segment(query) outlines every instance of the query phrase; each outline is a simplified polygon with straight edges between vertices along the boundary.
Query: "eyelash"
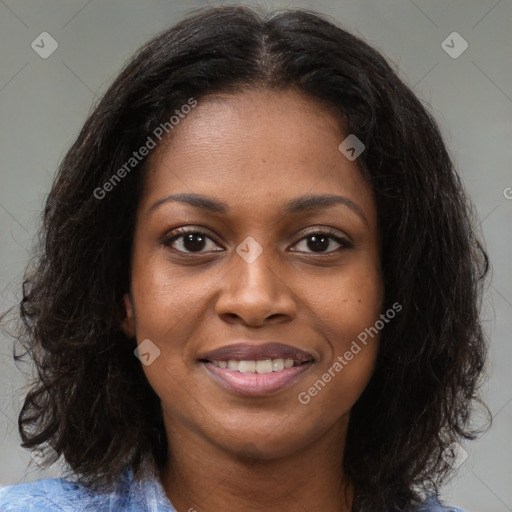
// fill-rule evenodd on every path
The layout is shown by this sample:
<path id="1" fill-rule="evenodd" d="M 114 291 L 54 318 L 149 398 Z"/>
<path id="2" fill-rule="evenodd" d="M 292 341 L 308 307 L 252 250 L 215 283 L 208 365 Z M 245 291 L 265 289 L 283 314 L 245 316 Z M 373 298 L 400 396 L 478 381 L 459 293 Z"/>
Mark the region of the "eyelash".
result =
<path id="1" fill-rule="evenodd" d="M 328 229 L 323 229 L 316 231 L 312 231 L 297 241 L 294 245 L 304 240 L 313 235 L 327 236 L 328 238 L 332 239 L 340 245 L 337 249 L 325 252 L 306 252 L 306 254 L 325 255 L 331 255 L 344 249 L 351 248 L 354 246 L 345 238 L 340 237 L 335 231 Z M 186 235 L 191 233 L 201 235 L 215 242 L 215 240 L 206 233 L 195 228 L 186 227 L 176 229 L 163 238 L 162 245 L 167 247 L 171 246 L 173 242 Z M 186 255 L 202 254 L 206 251 L 191 251 L 187 252 L 174 249 L 179 253 Z M 212 252 L 221 252 L 219 249 Z M 305 252 L 303 251 L 292 251 L 295 252 Z"/>

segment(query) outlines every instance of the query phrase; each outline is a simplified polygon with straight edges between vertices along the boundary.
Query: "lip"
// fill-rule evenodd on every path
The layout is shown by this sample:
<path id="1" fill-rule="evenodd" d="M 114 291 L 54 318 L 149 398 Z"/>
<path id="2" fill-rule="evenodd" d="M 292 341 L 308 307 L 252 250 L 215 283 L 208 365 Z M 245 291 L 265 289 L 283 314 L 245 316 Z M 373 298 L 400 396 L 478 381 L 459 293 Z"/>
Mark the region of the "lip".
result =
<path id="1" fill-rule="evenodd" d="M 292 359 L 299 364 L 315 360 L 312 354 L 293 346 L 281 343 L 273 342 L 254 343 L 241 342 L 227 345 L 200 355 L 199 360 L 203 362 L 205 361 L 210 362 L 215 360 L 226 361 L 230 359 L 239 360 L 256 360 L 275 359 L 279 358 L 286 359 Z"/>
<path id="2" fill-rule="evenodd" d="M 312 367 L 316 358 L 310 353 L 293 346 L 276 342 L 262 341 L 258 343 L 250 342 L 241 342 L 230 344 L 202 354 L 199 358 L 199 362 L 203 367 L 208 375 L 229 392 L 240 395 L 255 397 L 269 396 L 280 392 L 294 384 L 302 375 Z M 229 361 L 230 359 L 239 360 L 294 359 L 294 366 L 279 371 L 259 374 L 255 373 L 243 373 L 216 366 L 211 362 L 216 361 Z"/>
<path id="3" fill-rule="evenodd" d="M 206 372 L 210 376 L 225 389 L 230 392 L 240 395 L 254 397 L 262 397 L 276 394 L 291 386 L 306 372 L 313 366 L 314 362 L 311 360 L 300 365 L 274 372 L 260 374 L 254 373 L 242 373 L 214 366 L 210 361 L 202 361 L 201 363 Z"/>

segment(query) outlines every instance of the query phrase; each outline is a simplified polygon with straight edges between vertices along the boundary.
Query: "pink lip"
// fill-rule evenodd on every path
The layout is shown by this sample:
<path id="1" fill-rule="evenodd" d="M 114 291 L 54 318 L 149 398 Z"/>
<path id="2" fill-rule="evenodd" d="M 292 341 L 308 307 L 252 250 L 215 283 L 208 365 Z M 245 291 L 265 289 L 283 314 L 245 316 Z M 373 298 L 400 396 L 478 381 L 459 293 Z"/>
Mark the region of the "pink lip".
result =
<path id="1" fill-rule="evenodd" d="M 274 394 L 290 386 L 299 379 L 302 374 L 312 367 L 313 361 L 308 362 L 279 371 L 260 374 L 254 373 L 242 373 L 214 366 L 212 363 L 205 361 L 201 363 L 209 375 L 227 390 L 241 395 L 250 396 L 265 396 Z"/>

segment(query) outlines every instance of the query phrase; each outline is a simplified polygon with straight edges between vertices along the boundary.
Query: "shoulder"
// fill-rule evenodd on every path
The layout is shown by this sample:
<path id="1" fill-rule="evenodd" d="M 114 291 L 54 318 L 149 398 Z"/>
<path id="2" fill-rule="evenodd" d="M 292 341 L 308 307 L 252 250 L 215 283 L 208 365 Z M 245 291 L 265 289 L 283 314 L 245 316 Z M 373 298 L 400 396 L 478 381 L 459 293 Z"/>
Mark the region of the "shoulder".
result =
<path id="1" fill-rule="evenodd" d="M 23 483 L 0 488 L 0 510 L 3 512 L 12 512 L 17 511 L 36 512 L 45 510 L 52 511 L 62 511 L 62 499 L 67 493 L 75 491 L 74 484 L 62 479 L 53 478 L 27 483 Z"/>
<path id="2" fill-rule="evenodd" d="M 462 509 L 453 506 L 439 505 L 435 505 L 426 507 L 413 511 L 416 512 L 467 512 Z"/>
<path id="3" fill-rule="evenodd" d="M 414 512 L 466 512 L 459 508 L 453 506 L 449 506 L 442 504 L 439 498 L 435 496 L 431 496 L 423 505 L 416 509 L 414 509 Z"/>
<path id="4" fill-rule="evenodd" d="M 79 483 L 60 478 L 50 478 L 27 483 L 23 483 L 0 488 L 0 512 L 74 512 L 90 510 L 104 511 L 115 510 L 110 508 L 114 503 L 118 503 L 122 496 L 111 494 L 106 495 L 97 493 Z"/>
<path id="5" fill-rule="evenodd" d="M 73 481 L 63 478 L 56 478 L 44 479 L 28 483 L 22 483 L 0 488 L 0 512 L 110 512 L 150 510 L 161 512 L 176 512 L 167 498 L 156 473 L 152 468 L 146 466 L 144 476 L 140 481 L 135 480 L 132 472 L 127 466 L 122 472 L 109 492 L 100 492 L 77 481 Z"/>

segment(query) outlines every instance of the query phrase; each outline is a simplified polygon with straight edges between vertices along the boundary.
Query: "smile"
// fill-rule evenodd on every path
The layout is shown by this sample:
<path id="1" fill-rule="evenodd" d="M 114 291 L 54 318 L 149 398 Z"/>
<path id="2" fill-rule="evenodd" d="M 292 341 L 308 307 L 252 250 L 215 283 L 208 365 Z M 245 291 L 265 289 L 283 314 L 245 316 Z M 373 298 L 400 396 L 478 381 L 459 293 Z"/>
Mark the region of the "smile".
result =
<path id="1" fill-rule="evenodd" d="M 214 366 L 242 373 L 254 373 L 261 374 L 280 371 L 286 368 L 290 368 L 297 365 L 302 364 L 290 358 L 285 359 L 279 358 L 274 359 L 254 360 L 237 360 L 231 359 L 227 361 L 218 360 L 210 361 Z"/>
<path id="2" fill-rule="evenodd" d="M 276 394 L 283 391 L 291 386 L 307 371 L 312 367 L 313 361 L 297 363 L 290 359 L 270 359 L 272 360 L 248 361 L 244 360 L 240 361 L 233 360 L 225 361 L 203 361 L 202 364 L 207 374 L 211 378 L 228 392 L 249 397 L 262 397 Z"/>
<path id="3" fill-rule="evenodd" d="M 229 344 L 208 352 L 200 354 L 199 362 L 206 371 L 207 375 L 226 390 L 235 394 L 255 397 L 276 394 L 291 386 L 308 370 L 313 366 L 315 359 L 312 354 L 297 347 L 281 343 L 266 341 L 256 343 L 252 340 L 239 340 L 238 343 Z"/>

